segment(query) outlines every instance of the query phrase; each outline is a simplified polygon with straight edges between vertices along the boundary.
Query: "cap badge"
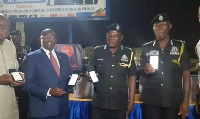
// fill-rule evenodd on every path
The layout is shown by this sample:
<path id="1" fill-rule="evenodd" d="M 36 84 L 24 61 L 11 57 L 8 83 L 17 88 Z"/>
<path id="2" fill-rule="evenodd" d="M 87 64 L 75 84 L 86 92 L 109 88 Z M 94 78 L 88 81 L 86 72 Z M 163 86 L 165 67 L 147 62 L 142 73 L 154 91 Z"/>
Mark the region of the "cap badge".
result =
<path id="1" fill-rule="evenodd" d="M 116 29 L 119 30 L 120 28 L 120 27 L 117 23 Z"/>
<path id="2" fill-rule="evenodd" d="M 162 21 L 163 20 L 163 16 L 160 15 L 159 17 L 159 21 Z"/>

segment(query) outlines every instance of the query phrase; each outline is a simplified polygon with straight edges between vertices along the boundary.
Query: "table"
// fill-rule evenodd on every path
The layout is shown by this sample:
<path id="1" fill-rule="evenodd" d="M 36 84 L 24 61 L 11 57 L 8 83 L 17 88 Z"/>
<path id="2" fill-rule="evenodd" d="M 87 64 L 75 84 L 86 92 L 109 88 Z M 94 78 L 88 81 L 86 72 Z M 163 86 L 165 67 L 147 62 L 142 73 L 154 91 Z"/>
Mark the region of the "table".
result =
<path id="1" fill-rule="evenodd" d="M 92 104 L 91 99 L 84 99 L 74 98 L 73 94 L 69 94 L 69 101 L 70 115 L 70 119 L 91 119 L 92 109 Z M 131 113 L 128 119 L 142 119 L 142 103 L 141 101 L 137 101 L 137 100 L 136 98 L 134 110 Z M 194 109 L 194 103 L 191 103 L 190 106 L 190 113 L 187 118 L 188 119 L 194 119 L 193 111 Z M 137 96 L 136 97 L 137 99 Z"/>

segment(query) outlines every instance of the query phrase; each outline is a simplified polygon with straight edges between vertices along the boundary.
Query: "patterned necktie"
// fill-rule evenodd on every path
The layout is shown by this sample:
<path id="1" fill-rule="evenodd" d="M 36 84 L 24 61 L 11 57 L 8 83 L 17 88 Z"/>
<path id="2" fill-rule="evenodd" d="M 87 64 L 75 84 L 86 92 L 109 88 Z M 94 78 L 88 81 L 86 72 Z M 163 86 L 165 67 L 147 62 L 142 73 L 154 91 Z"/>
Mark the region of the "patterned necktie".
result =
<path id="1" fill-rule="evenodd" d="M 50 57 L 50 60 L 54 68 L 57 73 L 58 76 L 60 76 L 60 69 L 56 60 L 52 53 L 52 52 L 49 53 Z"/>

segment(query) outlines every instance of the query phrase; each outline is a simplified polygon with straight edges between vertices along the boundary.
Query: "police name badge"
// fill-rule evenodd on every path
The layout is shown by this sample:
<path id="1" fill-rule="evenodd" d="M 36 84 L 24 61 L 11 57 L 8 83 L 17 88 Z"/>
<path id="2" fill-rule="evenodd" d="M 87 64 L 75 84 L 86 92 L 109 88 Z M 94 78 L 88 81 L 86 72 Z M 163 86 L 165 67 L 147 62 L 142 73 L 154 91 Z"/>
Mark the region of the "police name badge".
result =
<path id="1" fill-rule="evenodd" d="M 150 64 L 154 69 L 156 72 L 158 70 L 159 58 L 159 51 L 155 50 L 151 50 L 149 53 L 149 58 L 150 56 L 149 62 Z"/>

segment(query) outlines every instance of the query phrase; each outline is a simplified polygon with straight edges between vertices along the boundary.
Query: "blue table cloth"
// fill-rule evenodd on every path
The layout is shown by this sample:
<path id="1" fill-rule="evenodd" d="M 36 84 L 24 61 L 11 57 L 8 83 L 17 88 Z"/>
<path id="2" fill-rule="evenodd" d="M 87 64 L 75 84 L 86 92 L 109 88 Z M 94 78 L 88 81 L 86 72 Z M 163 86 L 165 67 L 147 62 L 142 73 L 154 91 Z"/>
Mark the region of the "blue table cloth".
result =
<path id="1" fill-rule="evenodd" d="M 92 109 L 92 102 L 90 101 L 69 101 L 70 115 L 70 119 L 91 119 Z"/>
<path id="2" fill-rule="evenodd" d="M 69 101 L 70 115 L 70 119 L 91 119 L 92 109 L 92 105 L 91 101 Z M 142 104 L 138 103 L 136 103 L 134 109 L 131 113 L 128 119 L 142 119 Z M 193 111 L 194 109 L 194 105 L 190 105 L 190 113 L 187 118 L 188 119 L 194 119 Z"/>

